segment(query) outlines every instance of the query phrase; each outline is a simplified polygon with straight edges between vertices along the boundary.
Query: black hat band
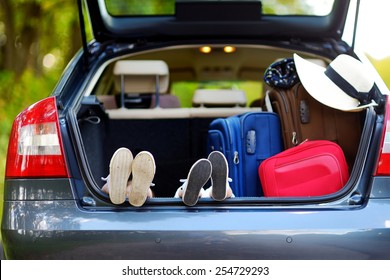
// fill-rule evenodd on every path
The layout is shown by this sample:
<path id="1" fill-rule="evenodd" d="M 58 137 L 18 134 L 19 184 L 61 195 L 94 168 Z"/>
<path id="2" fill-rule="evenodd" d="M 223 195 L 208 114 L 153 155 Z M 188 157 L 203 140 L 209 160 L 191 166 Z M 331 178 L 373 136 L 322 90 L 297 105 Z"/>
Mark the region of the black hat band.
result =
<path id="1" fill-rule="evenodd" d="M 359 100 L 360 104 L 363 105 L 369 104 L 375 94 L 375 83 L 373 86 L 368 92 L 360 92 L 358 91 L 346 80 L 336 71 L 329 65 L 324 72 L 327 77 L 342 90 L 351 97 L 356 99 Z"/>

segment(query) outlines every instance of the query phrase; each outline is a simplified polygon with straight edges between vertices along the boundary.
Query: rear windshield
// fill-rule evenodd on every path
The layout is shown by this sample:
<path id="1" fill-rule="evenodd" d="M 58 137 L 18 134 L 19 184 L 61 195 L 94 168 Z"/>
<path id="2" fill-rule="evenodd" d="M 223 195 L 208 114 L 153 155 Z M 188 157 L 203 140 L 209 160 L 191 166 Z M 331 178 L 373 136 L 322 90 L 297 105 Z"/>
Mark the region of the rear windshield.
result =
<path id="1" fill-rule="evenodd" d="M 135 0 L 129 0 L 125 1 L 121 0 L 104 0 L 108 11 L 113 16 L 142 16 L 175 15 L 175 0 L 141 0 L 143 1 Z M 328 15 L 331 11 L 334 1 L 335 0 L 262 0 L 263 14 L 272 15 L 301 15 L 324 16 Z M 208 0 L 202 0 L 207 2 Z"/>

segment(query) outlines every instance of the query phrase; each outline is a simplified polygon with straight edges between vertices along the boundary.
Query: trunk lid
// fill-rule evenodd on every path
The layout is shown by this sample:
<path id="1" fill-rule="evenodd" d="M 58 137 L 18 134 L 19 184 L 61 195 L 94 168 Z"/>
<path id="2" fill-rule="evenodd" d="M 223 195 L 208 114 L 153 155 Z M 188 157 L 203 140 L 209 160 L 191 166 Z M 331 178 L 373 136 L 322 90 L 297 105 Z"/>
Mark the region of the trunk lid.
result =
<path id="1" fill-rule="evenodd" d="M 325 38 L 332 38 L 339 41 L 342 36 L 350 2 L 349 0 L 344 1 L 330 0 L 325 1 L 293 0 L 288 1 L 230 0 L 217 1 L 213 0 L 178 0 L 162 1 L 156 0 L 134 1 L 100 0 L 85 0 L 85 6 L 88 11 L 94 37 L 99 42 L 114 40 L 136 40 L 141 39 L 151 41 L 158 38 L 184 37 L 237 38 L 264 38 L 277 37 L 282 39 L 301 38 L 309 38 L 321 40 Z M 82 23 L 82 33 L 86 31 Z M 78 5 L 81 10 L 82 5 Z"/>

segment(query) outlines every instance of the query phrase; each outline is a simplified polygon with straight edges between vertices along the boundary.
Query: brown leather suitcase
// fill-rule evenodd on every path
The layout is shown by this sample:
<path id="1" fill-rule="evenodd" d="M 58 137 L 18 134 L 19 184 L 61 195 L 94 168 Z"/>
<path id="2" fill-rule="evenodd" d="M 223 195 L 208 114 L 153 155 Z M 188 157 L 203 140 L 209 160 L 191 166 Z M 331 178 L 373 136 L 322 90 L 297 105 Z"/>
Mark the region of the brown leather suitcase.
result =
<path id="1" fill-rule="evenodd" d="M 343 149 L 349 166 L 353 165 L 359 144 L 362 130 L 361 113 L 340 111 L 324 105 L 310 96 L 299 81 L 295 85 L 288 89 L 277 88 L 273 87 L 267 91 L 273 111 L 280 116 L 285 149 L 293 147 L 305 140 L 329 140 L 335 142 Z"/>

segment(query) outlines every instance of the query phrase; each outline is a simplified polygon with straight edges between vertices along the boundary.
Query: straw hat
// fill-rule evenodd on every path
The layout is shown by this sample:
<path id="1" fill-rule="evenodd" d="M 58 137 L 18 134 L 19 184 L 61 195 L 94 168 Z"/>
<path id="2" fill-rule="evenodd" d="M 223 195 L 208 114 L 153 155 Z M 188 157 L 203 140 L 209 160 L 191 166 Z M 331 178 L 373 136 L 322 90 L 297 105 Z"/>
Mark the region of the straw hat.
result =
<path id="1" fill-rule="evenodd" d="M 359 111 L 371 106 L 377 106 L 377 104 L 373 99 L 376 94 L 376 90 L 374 82 L 374 78 L 369 75 L 362 62 L 348 55 L 342 54 L 338 56 L 325 68 L 302 58 L 298 55 L 294 53 L 294 59 L 295 65 L 300 81 L 311 96 L 323 104 L 333 108 L 345 111 Z"/>

